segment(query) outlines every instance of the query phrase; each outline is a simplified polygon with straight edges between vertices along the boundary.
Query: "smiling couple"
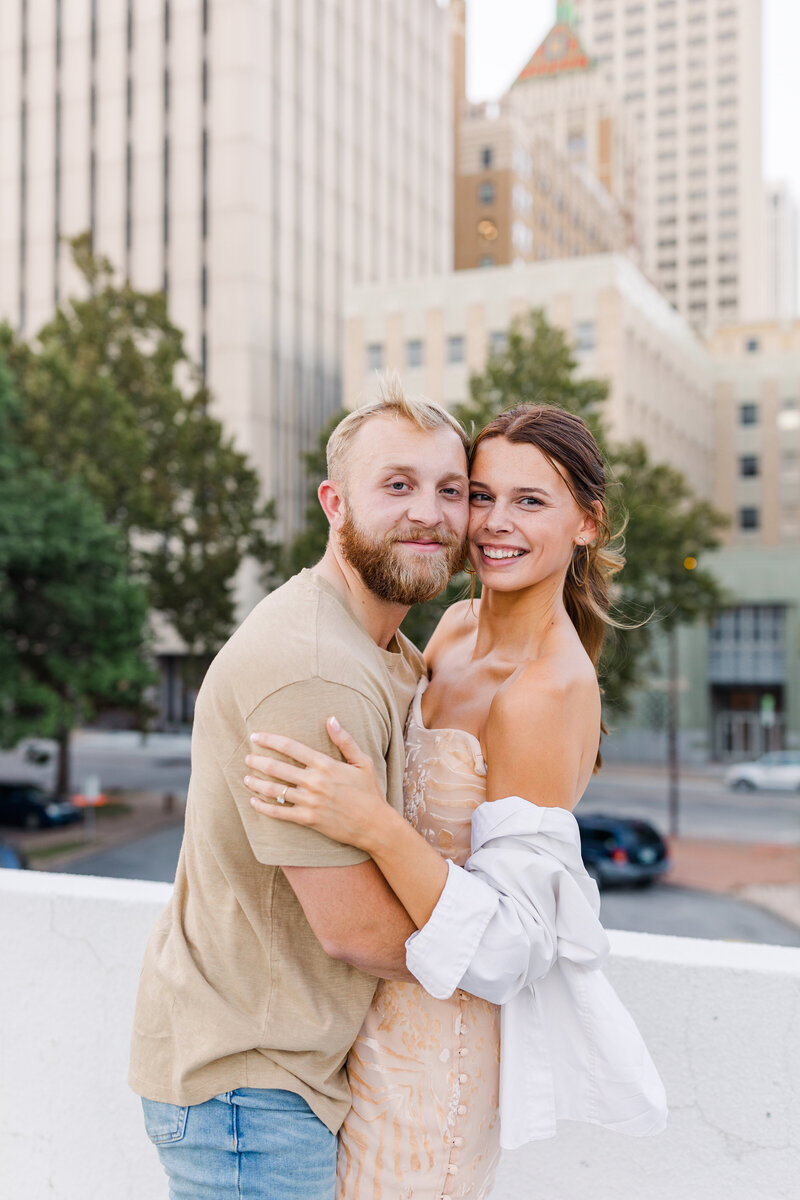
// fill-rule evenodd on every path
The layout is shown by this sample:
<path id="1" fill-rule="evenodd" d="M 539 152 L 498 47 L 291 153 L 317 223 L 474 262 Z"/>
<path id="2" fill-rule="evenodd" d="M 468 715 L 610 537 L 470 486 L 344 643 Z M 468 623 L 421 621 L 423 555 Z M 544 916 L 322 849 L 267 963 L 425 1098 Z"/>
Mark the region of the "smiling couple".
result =
<path id="1" fill-rule="evenodd" d="M 600 760 L 601 708 L 596 668 L 607 620 L 609 578 L 622 562 L 610 545 L 602 456 L 583 421 L 558 408 L 524 404 L 495 418 L 471 444 L 451 414 L 427 400 L 412 400 L 389 378 L 376 401 L 347 415 L 328 442 L 328 477 L 318 491 L 331 531 L 323 559 L 262 600 L 214 660 L 197 699 L 185 834 L 172 898 L 148 942 L 137 1000 L 130 1076 L 176 1200 L 461 1200 L 488 1196 L 500 1150 L 554 1134 L 557 1118 L 588 1121 L 633 1134 L 657 1133 L 666 1122 L 663 1087 L 635 1026 L 599 969 L 608 953 L 596 887 L 584 872 L 573 810 Z M 483 595 L 449 607 L 422 656 L 398 629 L 409 607 L 439 593 L 467 556 Z"/>

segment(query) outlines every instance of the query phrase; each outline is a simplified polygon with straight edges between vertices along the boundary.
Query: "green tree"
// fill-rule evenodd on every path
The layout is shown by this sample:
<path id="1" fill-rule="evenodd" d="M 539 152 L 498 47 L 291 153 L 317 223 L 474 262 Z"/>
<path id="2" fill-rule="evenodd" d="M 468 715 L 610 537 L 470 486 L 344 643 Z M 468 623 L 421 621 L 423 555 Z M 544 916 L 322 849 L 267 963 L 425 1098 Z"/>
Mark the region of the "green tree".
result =
<path id="1" fill-rule="evenodd" d="M 72 241 L 73 257 L 85 283 L 86 294 L 60 308 L 30 345 L 16 339 L 8 325 L 0 327 L 0 346 L 14 373 L 23 403 L 19 434 L 41 465 L 59 480 L 77 480 L 99 503 L 107 519 L 124 531 L 131 562 L 146 582 L 151 606 L 165 616 L 183 640 L 191 657 L 212 654 L 228 635 L 235 617 L 235 576 L 245 557 L 252 554 L 269 572 L 277 553 L 268 536 L 273 507 L 260 499 L 259 477 L 212 414 L 212 398 L 185 352 L 182 335 L 170 320 L 162 293 L 143 293 L 115 280 L 111 262 L 92 253 L 87 234 Z"/>
<path id="2" fill-rule="evenodd" d="M 30 451 L 17 441 L 23 411 L 13 392 L 10 375 L 0 359 L 0 744 L 7 749 L 30 735 L 51 736 L 60 744 L 57 790 L 69 790 L 69 731 L 107 707 L 134 709 L 141 704 L 144 691 L 155 679 L 146 659 L 147 596 L 143 585 L 131 578 L 125 537 L 107 522 L 99 505 L 77 481 L 60 481 L 37 463 Z"/>
<path id="3" fill-rule="evenodd" d="M 484 373 L 470 378 L 470 399 L 455 411 L 465 426 L 476 431 L 500 412 L 520 402 L 555 404 L 582 417 L 589 424 L 606 458 L 610 483 L 609 496 L 613 527 L 620 530 L 625 522 L 626 566 L 614 584 L 615 614 L 630 628 L 611 630 L 600 671 L 607 703 L 618 710 L 628 708 L 632 688 L 641 681 L 648 662 L 655 628 L 669 629 L 713 611 L 722 602 L 722 592 L 712 573 L 696 564 L 703 554 L 718 547 L 718 534 L 728 520 L 705 501 L 696 499 L 682 473 L 667 465 L 652 462 L 642 442 L 619 444 L 609 438 L 602 409 L 609 390 L 605 380 L 577 377 L 577 362 L 563 333 L 549 324 L 539 309 L 513 322 L 505 350 L 490 354 Z"/>

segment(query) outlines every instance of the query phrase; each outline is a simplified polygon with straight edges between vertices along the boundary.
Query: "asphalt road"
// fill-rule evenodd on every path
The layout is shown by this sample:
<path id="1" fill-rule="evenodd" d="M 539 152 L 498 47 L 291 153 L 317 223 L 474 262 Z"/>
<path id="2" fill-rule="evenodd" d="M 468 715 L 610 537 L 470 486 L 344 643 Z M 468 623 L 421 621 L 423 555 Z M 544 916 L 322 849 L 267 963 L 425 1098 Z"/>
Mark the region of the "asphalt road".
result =
<path id="1" fill-rule="evenodd" d="M 681 784 L 679 833 L 683 836 L 800 845 L 800 793 L 734 793 L 725 788 L 719 775 L 700 776 L 687 773 Z M 73 786 L 80 791 L 89 775 L 98 776 L 101 787 L 186 793 L 189 776 L 189 738 L 184 735 L 151 735 L 144 741 L 136 734 L 97 734 L 89 732 L 76 735 L 73 742 Z M 608 811 L 617 815 L 644 817 L 665 833 L 669 829 L 666 774 L 659 766 L 638 768 L 611 764 L 592 780 L 581 802 L 580 812 Z M 0 778 L 23 776 L 48 783 L 53 771 L 50 767 L 35 768 L 16 753 L 0 754 Z"/>
<path id="2" fill-rule="evenodd" d="M 689 936 L 800 945 L 800 929 L 748 903 L 729 897 L 658 884 L 649 890 L 604 891 L 601 912 L 606 927 Z M 716 776 L 686 775 L 681 788 L 680 833 L 686 836 L 800 845 L 800 796 L 795 793 L 731 793 Z M 184 736 L 154 735 L 144 742 L 134 734 L 77 734 L 73 750 L 73 777 L 78 788 L 89 775 L 98 775 L 102 787 L 185 793 L 189 776 L 189 738 Z M 581 810 L 644 817 L 666 833 L 668 826 L 666 775 L 658 768 L 609 765 L 592 781 L 581 803 Z M 84 859 L 67 869 L 74 873 L 172 881 L 181 841 L 181 830 L 172 829 Z M 47 784 L 49 767 L 34 768 L 17 753 L 0 755 L 0 778 L 34 777 Z"/>
<path id="3" fill-rule="evenodd" d="M 800 946 L 800 929 L 747 902 L 722 895 L 703 892 L 656 883 L 651 889 L 615 889 L 602 892 L 601 917 L 606 928 L 683 936 L 795 946 Z M 172 882 L 180 849 L 182 830 L 174 828 L 83 859 L 64 869 L 70 873 L 153 880 Z"/>

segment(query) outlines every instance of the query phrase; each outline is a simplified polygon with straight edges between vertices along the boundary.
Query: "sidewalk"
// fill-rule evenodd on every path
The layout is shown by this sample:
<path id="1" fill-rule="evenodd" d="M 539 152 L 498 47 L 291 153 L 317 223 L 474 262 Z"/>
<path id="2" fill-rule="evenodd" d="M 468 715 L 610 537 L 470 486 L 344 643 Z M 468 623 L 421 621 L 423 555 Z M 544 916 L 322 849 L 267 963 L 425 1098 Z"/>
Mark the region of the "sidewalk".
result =
<path id="1" fill-rule="evenodd" d="M 671 885 L 735 896 L 759 905 L 788 921 L 800 926 L 800 847 L 774 844 L 755 844 L 679 837 L 668 839 L 672 867 L 664 882 Z"/>

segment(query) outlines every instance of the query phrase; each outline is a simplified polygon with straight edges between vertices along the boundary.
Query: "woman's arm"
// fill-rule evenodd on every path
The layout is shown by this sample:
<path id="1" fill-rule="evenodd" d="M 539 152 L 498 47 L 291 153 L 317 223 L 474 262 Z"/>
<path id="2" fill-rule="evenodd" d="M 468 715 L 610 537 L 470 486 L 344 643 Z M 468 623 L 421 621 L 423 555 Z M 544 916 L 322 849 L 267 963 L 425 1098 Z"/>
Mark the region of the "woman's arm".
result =
<path id="1" fill-rule="evenodd" d="M 257 811 L 270 818 L 311 826 L 330 837 L 367 851 L 419 930 L 428 921 L 447 881 L 447 863 L 403 817 L 389 806 L 381 790 L 371 760 L 333 717 L 328 720 L 329 735 L 344 757 L 343 763 L 293 740 L 272 734 L 253 734 L 253 745 L 288 756 L 296 765 L 254 753 L 245 758 L 248 767 L 266 777 L 246 776 L 244 781 L 253 794 L 250 802 Z M 285 804 L 279 800 L 285 792 Z"/>

